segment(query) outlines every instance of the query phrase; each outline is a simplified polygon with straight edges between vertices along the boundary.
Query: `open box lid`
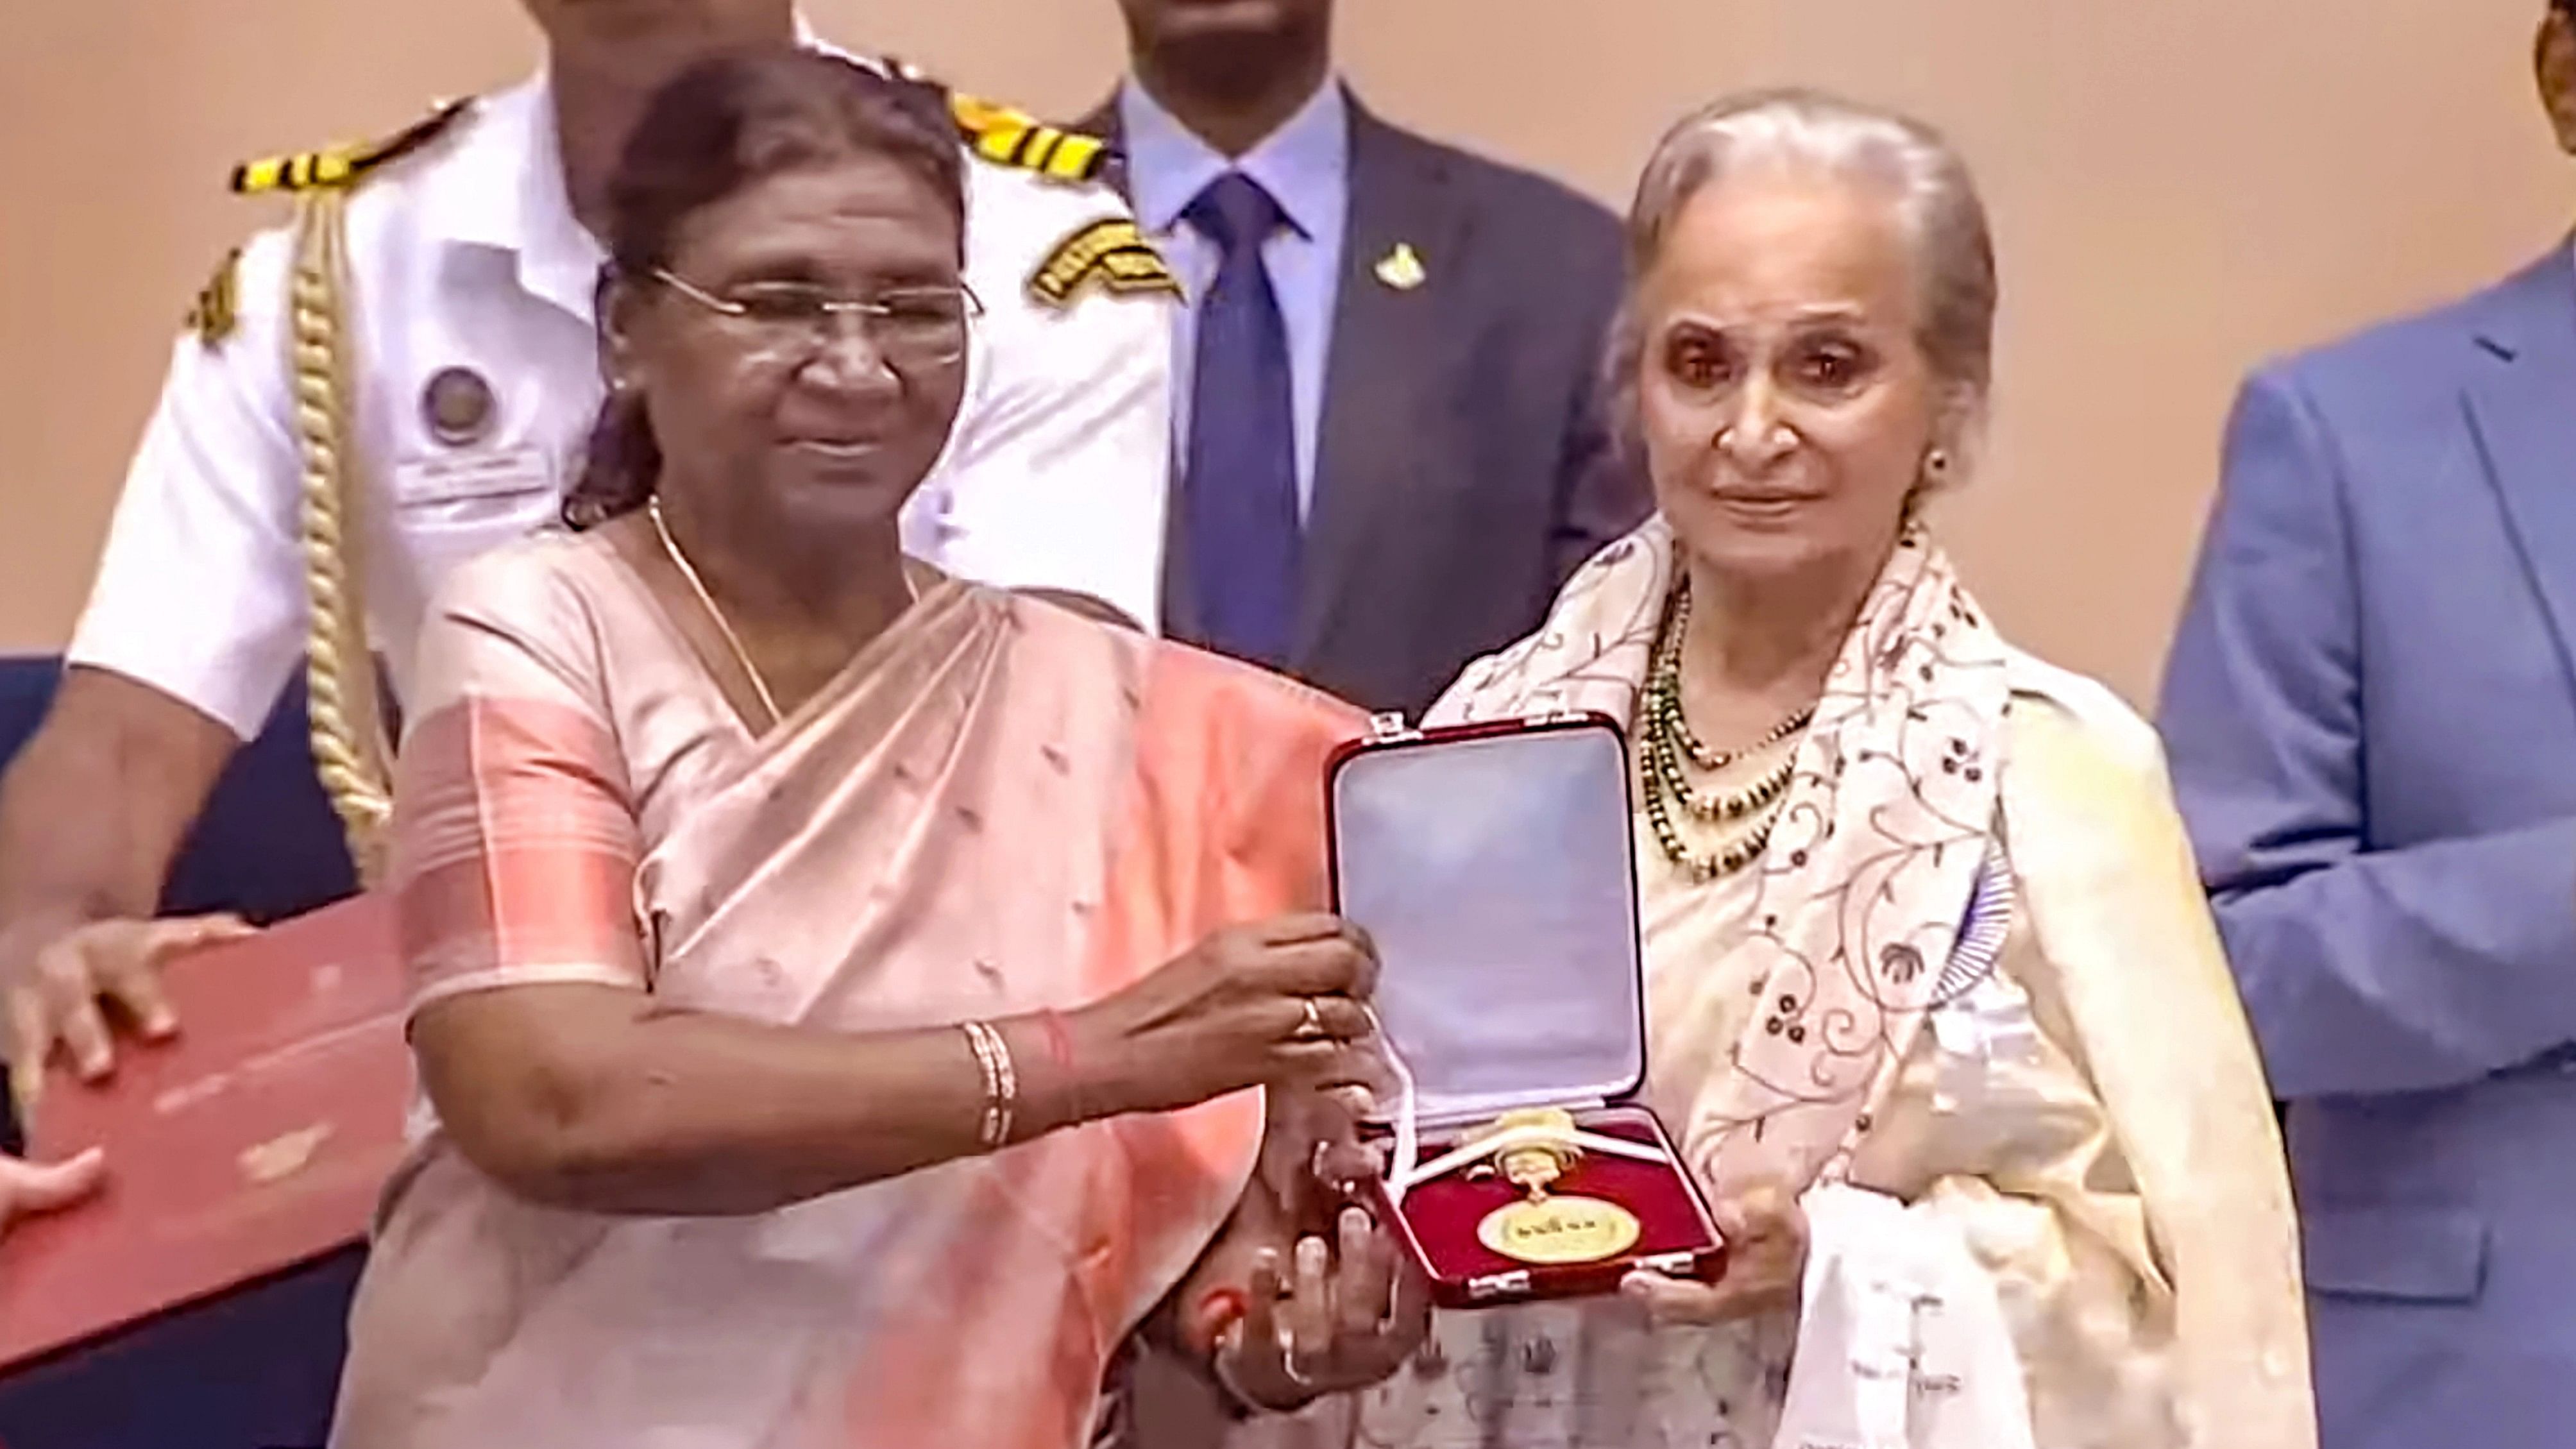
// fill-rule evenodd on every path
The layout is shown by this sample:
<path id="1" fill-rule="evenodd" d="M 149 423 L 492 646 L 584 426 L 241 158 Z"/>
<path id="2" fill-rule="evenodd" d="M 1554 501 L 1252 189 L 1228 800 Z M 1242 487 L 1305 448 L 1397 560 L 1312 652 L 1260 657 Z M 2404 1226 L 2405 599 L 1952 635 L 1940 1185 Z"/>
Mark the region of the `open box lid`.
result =
<path id="1" fill-rule="evenodd" d="M 1588 1104 L 1625 1098 L 1641 1084 L 1644 1062 L 1642 981 L 1626 745 L 1618 724 L 1604 715 L 1584 714 L 1411 732 L 1384 721 L 1370 740 L 1344 748 L 1328 770 L 1327 795 L 1336 910 L 1371 933 L 1382 956 L 1376 1006 L 1383 1027 L 1414 1078 L 1416 1117 L 1435 1122 L 1486 1116 L 1518 1106 Z"/>

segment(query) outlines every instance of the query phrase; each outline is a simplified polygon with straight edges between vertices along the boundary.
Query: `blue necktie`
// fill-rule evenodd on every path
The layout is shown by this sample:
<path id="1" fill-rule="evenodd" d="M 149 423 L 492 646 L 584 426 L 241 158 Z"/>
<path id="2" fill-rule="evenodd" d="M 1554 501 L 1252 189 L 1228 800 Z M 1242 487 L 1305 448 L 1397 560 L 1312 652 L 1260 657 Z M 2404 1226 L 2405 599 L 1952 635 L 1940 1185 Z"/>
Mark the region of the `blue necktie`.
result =
<path id="1" fill-rule="evenodd" d="M 1196 619 L 1184 622 L 1184 635 L 1215 650 L 1273 667 L 1285 667 L 1291 649 L 1302 539 L 1297 484 L 1290 369 L 1284 322 L 1262 255 L 1262 246 L 1284 219 L 1278 204 L 1256 181 L 1230 171 L 1209 185 L 1184 212 L 1191 225 L 1221 249 L 1221 264 L 1197 311 L 1191 412 L 1180 503 Z"/>

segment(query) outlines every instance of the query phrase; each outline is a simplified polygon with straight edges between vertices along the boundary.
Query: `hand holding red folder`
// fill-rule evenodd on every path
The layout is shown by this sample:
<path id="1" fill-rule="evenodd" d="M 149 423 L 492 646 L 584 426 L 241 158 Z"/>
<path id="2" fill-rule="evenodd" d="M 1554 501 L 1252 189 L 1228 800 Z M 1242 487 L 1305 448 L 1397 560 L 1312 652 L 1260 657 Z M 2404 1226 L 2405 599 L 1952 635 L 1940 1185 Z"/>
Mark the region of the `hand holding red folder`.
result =
<path id="1" fill-rule="evenodd" d="M 86 923 L 47 944 L 30 960 L 14 964 L 0 958 L 1 1053 L 10 1063 L 10 1086 L 22 1117 L 31 1115 L 43 1089 L 46 1068 L 60 1042 L 83 1081 L 99 1081 L 112 1070 L 115 1051 L 105 1003 L 119 1005 L 147 1040 L 164 1041 L 176 1032 L 178 1023 L 158 976 L 167 960 L 205 946 L 250 936 L 254 929 L 230 913 L 204 916 L 145 920 L 109 919 Z"/>
<path id="2" fill-rule="evenodd" d="M 111 1077 L 93 1084 L 58 1066 L 27 1133 L 33 1158 L 61 1162 L 101 1146 L 114 1162 L 95 1199 L 75 1210 L 17 1222 L 0 1242 L 0 1366 L 74 1345 L 361 1241 L 385 1178 L 400 1161 L 411 1068 L 402 1030 L 404 982 L 386 903 L 364 895 L 241 939 L 208 946 L 170 961 L 162 981 L 181 1026 L 170 1040 L 129 1046 Z"/>

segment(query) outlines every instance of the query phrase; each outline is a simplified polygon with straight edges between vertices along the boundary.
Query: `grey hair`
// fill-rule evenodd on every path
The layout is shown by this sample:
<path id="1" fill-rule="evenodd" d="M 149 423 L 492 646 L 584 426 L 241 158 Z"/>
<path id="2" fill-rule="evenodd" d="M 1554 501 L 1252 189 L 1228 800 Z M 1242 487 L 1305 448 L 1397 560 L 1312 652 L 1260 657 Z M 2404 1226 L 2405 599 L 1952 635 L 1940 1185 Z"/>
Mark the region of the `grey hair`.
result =
<path id="1" fill-rule="evenodd" d="M 1939 131 L 1909 116 L 1813 90 L 1771 89 L 1725 97 L 1684 118 L 1659 141 L 1641 176 L 1628 220 L 1628 279 L 1606 360 L 1614 427 L 1633 446 L 1638 438 L 1636 391 L 1645 345 L 1637 291 L 1662 256 L 1677 219 L 1699 193 L 1750 166 L 1787 164 L 1877 185 L 1890 193 L 1923 286 L 1917 341 L 1944 395 L 1938 443 L 1953 455 L 1946 482 L 1964 476 L 1988 404 L 1999 284 L 1988 216 L 1966 163 Z"/>

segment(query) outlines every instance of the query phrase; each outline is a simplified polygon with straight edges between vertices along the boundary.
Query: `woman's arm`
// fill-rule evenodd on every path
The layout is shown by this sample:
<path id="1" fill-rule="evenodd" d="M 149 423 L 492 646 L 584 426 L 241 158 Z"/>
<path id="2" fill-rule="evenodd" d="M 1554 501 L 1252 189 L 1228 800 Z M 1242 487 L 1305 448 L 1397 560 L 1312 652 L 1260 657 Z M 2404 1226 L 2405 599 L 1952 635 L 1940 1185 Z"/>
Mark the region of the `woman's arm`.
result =
<path id="1" fill-rule="evenodd" d="M 982 1151 L 994 1081 L 962 1026 L 859 1034 L 668 1010 L 643 991 L 596 983 L 526 984 L 446 996 L 420 1009 L 412 1033 L 426 1088 L 463 1155 L 515 1191 L 536 1200 L 598 1212 L 662 1215 L 754 1213 Z M 1364 940 L 1333 917 L 1305 915 L 1219 931 L 1130 988 L 1075 1012 L 993 1021 L 1010 1063 L 1009 1140 L 1020 1141 L 1083 1120 L 1187 1106 L 1254 1085 L 1339 1080 L 1352 1074 L 1347 1043 L 1367 1033 L 1363 999 L 1374 971 Z M 1316 999 L 1327 1037 L 1305 1037 L 1306 999 Z"/>
<path id="2" fill-rule="evenodd" d="M 670 1008 L 651 992 L 654 967 L 633 918 L 636 863 L 643 853 L 626 763 L 607 711 L 586 600 L 523 558 L 502 556 L 467 565 L 423 636 L 423 708 L 399 756 L 391 887 L 414 998 L 412 1042 L 431 1101 L 465 1158 L 520 1194 L 551 1203 L 609 1214 L 670 1215 L 756 1212 L 986 1149 L 991 1110 L 1007 1105 L 1012 1141 L 1088 1118 L 1183 1107 L 1254 1085 L 1348 1075 L 1348 1042 L 1365 1035 L 1373 967 L 1364 938 L 1330 916 L 1291 916 L 1216 932 L 1119 993 L 1051 1020 L 1040 1015 L 993 1023 L 1009 1071 L 983 1060 L 965 1026 L 860 1034 Z"/>
<path id="3" fill-rule="evenodd" d="M 978 1152 L 988 1096 L 985 1075 L 962 1028 L 851 1035 L 662 1009 L 646 993 L 594 984 L 526 985 L 451 997 L 424 1007 L 413 1029 L 424 1082 L 448 1132 L 467 1159 L 522 1196 L 555 1205 L 614 1213 L 683 1215 L 757 1212 Z M 1068 1071 L 1048 1056 L 1036 1017 L 994 1023 L 1010 1049 L 1019 1083 L 1012 1140 L 1022 1140 L 1085 1118 L 1126 1110 L 1113 1083 Z"/>
<path id="4" fill-rule="evenodd" d="M 2133 1234 L 2152 1243 L 2153 1273 L 2170 1291 L 2137 1300 L 2166 1316 L 2141 1328 L 2168 1331 L 2176 1397 L 2190 1426 L 2209 1442 L 2296 1446 L 2315 1443 L 2296 1220 L 2279 1133 L 2262 1069 L 2173 805 L 2155 735 L 2106 692 L 2052 686 L 2045 695 L 2016 697 L 2004 810 L 2036 952 L 2014 976 L 2028 986 L 2044 1034 L 2065 1045 L 2069 1070 L 2100 1114 L 2124 1172 L 2091 1174 L 2050 1198 L 2051 1219 L 2075 1236 L 2134 1258 Z"/>

